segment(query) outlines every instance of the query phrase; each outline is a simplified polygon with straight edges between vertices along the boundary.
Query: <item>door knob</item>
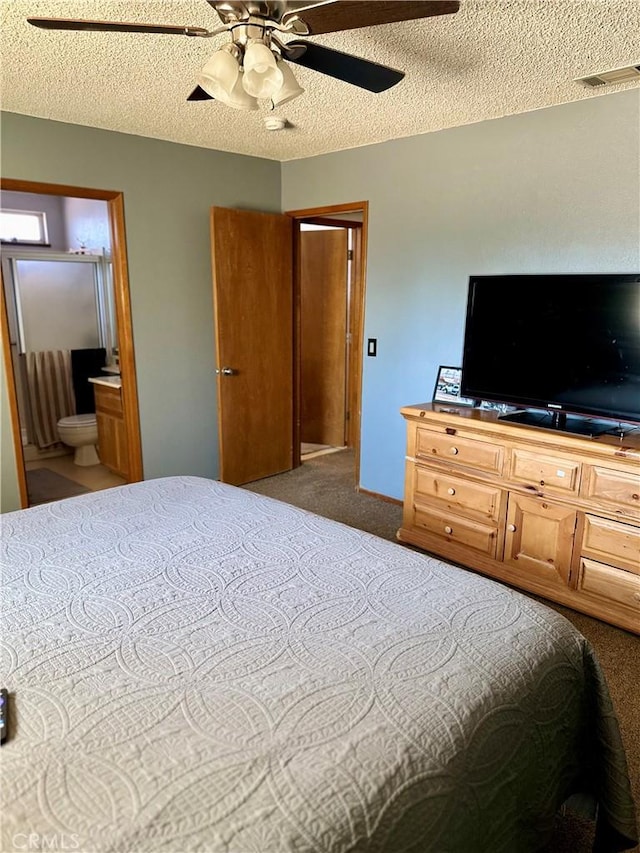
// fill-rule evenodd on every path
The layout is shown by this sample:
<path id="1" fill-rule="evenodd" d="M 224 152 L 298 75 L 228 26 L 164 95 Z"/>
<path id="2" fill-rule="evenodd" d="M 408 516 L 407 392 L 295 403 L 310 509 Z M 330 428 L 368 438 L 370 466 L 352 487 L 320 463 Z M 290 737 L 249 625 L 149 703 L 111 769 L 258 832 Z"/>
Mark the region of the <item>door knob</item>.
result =
<path id="1" fill-rule="evenodd" d="M 216 374 L 221 375 L 234 375 L 236 371 L 232 368 L 228 367 L 225 367 L 221 368 L 216 368 Z"/>

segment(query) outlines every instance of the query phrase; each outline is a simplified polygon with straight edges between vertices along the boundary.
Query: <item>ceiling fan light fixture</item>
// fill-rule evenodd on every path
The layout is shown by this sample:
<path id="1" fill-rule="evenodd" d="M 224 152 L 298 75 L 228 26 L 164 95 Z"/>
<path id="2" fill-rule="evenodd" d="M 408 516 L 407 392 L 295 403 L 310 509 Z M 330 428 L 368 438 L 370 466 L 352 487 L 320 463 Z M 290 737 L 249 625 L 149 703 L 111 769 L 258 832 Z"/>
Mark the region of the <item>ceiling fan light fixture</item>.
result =
<path id="1" fill-rule="evenodd" d="M 261 41 L 251 41 L 245 49 L 243 83 L 245 91 L 250 95 L 256 98 L 273 98 L 283 85 L 283 75 L 270 48 Z"/>
<path id="2" fill-rule="evenodd" d="M 214 98 L 224 101 L 230 95 L 237 83 L 240 75 L 240 68 L 238 60 L 235 54 L 225 46 L 214 53 L 204 66 L 197 79 L 198 85 Z"/>
<path id="3" fill-rule="evenodd" d="M 275 107 L 286 103 L 304 92 L 289 69 L 288 63 L 296 64 L 374 93 L 383 92 L 399 83 L 405 76 L 402 71 L 350 54 L 300 39 L 283 42 L 277 37 L 280 33 L 309 36 L 451 14 L 458 11 L 461 0 L 434 0 L 430 2 L 388 2 L 366 3 L 361 0 L 305 0 L 294 2 L 285 0 L 207 0 L 221 19 L 221 26 L 211 29 L 161 24 L 64 18 L 28 17 L 27 23 L 45 30 L 67 30 L 83 32 L 146 33 L 208 38 L 225 32 L 232 38 L 210 58 L 197 78 L 197 85 L 187 99 L 191 102 L 215 99 L 236 109 L 258 110 L 257 99 L 271 100 Z"/>
<path id="4" fill-rule="evenodd" d="M 278 60 L 278 68 L 282 74 L 283 79 L 283 83 L 281 87 L 272 98 L 274 108 L 290 101 L 304 93 L 305 90 L 300 86 L 288 64 L 283 60 Z"/>
<path id="5" fill-rule="evenodd" d="M 249 94 L 245 89 L 243 85 L 243 79 L 244 75 L 241 71 L 234 87 L 228 97 L 220 99 L 224 103 L 236 109 L 256 111 L 259 107 L 257 99 Z"/>

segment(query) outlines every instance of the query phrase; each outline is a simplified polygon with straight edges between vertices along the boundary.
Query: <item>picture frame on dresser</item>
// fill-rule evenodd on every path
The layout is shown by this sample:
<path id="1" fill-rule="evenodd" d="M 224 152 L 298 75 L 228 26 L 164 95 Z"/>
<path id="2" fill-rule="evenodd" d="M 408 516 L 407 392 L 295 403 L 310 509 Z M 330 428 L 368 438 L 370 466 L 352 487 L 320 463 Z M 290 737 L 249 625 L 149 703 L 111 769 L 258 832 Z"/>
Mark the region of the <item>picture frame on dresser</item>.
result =
<path id="1" fill-rule="evenodd" d="M 462 397 L 460 394 L 462 375 L 462 369 L 459 367 L 441 365 L 438 370 L 436 381 L 434 388 L 432 399 L 433 403 L 446 403 L 453 404 L 457 406 L 466 406 L 473 407 L 477 405 L 477 401 L 472 398 Z"/>

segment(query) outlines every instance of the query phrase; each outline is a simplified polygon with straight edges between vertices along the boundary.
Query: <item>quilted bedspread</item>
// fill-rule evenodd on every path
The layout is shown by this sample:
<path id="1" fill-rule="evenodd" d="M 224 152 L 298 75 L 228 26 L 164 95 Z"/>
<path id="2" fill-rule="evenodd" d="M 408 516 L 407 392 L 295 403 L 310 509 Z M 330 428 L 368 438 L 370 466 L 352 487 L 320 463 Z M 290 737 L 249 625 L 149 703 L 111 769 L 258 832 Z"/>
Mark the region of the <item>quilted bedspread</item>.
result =
<path id="1" fill-rule="evenodd" d="M 547 842 L 555 811 L 570 794 L 584 792 L 599 801 L 599 835 L 603 850 L 633 846 L 636 830 L 625 760 L 607 688 L 587 641 L 561 615 L 491 580 L 263 496 L 197 477 L 173 477 L 112 489 L 2 516 L 3 614 L 1 683 L 11 691 L 11 736 L 1 749 L 2 851 L 37 849 L 251 853 L 372 851 L 457 853 L 538 850 Z"/>

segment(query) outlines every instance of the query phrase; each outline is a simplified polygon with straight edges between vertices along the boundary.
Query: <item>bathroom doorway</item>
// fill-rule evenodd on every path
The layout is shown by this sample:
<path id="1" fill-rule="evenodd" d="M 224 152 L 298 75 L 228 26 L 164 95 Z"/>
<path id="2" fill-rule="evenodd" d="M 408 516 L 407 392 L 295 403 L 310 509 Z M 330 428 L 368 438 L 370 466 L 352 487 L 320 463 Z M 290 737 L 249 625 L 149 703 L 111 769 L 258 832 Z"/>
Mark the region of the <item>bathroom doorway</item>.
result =
<path id="1" fill-rule="evenodd" d="M 121 193 L 3 179 L 0 199 L 4 223 L 15 218 L 19 226 L 38 216 L 40 225 L 33 235 L 3 233 L 2 286 L 2 322 L 5 364 L 21 503 L 25 507 L 142 479 L 139 425 L 125 245 L 122 198 Z M 89 384 L 89 375 L 111 383 L 121 397 L 121 430 L 126 460 L 115 468 L 110 459 L 99 460 L 92 447 L 76 447 L 77 429 L 86 430 L 89 420 L 97 442 L 96 384 Z M 65 419 L 64 442 L 60 441 L 62 415 Z"/>

